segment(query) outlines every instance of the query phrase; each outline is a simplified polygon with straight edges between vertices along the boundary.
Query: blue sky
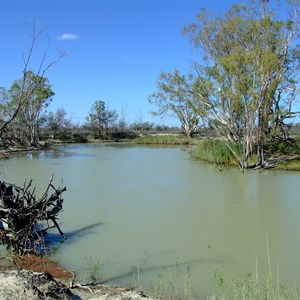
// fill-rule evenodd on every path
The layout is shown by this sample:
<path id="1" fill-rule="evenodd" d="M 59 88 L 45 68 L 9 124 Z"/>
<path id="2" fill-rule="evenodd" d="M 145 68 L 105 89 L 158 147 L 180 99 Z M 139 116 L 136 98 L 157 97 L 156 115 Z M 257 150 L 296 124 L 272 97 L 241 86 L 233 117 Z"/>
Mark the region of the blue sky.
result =
<path id="1" fill-rule="evenodd" d="M 40 26 L 45 28 L 44 33 L 36 43 L 36 48 L 29 68 L 35 72 L 45 50 L 47 47 L 47 63 L 57 58 L 58 50 L 65 51 L 69 54 L 46 73 L 56 95 L 47 111 L 55 111 L 59 108 L 64 108 L 73 121 L 83 124 L 94 101 L 103 99 L 110 108 L 120 112 L 122 107 L 127 107 L 127 122 L 132 123 L 140 119 L 157 123 L 171 125 L 180 125 L 176 120 L 168 119 L 163 121 L 150 115 L 149 111 L 155 108 L 148 103 L 147 97 L 156 90 L 156 83 L 160 73 L 177 69 L 187 73 L 191 64 L 197 57 L 186 37 L 180 34 L 184 27 L 194 21 L 197 13 L 204 7 L 213 11 L 223 11 L 234 3 L 241 1 L 221 0 L 111 0 L 75 0 L 55 1 L 37 0 L 33 1 L 23 0 L 0 0 L 0 35 L 1 39 L 0 58 L 0 86 L 9 88 L 14 81 L 22 76 L 23 62 L 23 55 L 28 53 L 31 40 L 28 24 L 36 19 Z"/>

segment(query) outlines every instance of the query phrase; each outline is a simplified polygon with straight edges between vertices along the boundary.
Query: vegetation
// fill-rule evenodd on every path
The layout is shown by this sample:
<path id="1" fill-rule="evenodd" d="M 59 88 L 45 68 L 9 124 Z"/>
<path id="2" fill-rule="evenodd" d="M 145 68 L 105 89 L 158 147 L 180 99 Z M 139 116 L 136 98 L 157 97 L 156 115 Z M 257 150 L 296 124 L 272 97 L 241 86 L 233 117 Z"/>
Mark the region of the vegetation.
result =
<path id="1" fill-rule="evenodd" d="M 38 147 L 39 122 L 41 114 L 51 100 L 51 98 L 54 94 L 48 81 L 45 75 L 46 71 L 59 61 L 59 60 L 65 56 L 65 53 L 60 53 L 57 59 L 45 66 L 45 59 L 46 55 L 45 52 L 37 68 L 38 71 L 35 73 L 29 69 L 33 51 L 37 40 L 44 30 L 38 30 L 38 25 L 34 22 L 31 26 L 31 45 L 27 57 L 24 58 L 23 76 L 19 80 L 15 81 L 7 93 L 5 88 L 0 88 L 0 140 L 1 146 L 5 148 L 17 144 L 25 147 L 29 145 L 34 147 Z"/>
<path id="2" fill-rule="evenodd" d="M 113 125 L 116 121 L 118 117 L 117 111 L 113 110 L 109 110 L 106 106 L 105 102 L 101 100 L 96 100 L 98 101 L 95 101 L 87 118 L 88 126 L 94 131 L 96 136 L 101 137 L 107 137 L 108 135 L 108 128 Z"/>
<path id="3" fill-rule="evenodd" d="M 153 115 L 158 116 L 164 117 L 168 115 L 175 116 L 180 122 L 184 130 L 187 137 L 191 137 L 195 134 L 197 130 L 200 117 L 198 113 L 190 107 L 189 102 L 193 102 L 193 95 L 186 92 L 185 87 L 187 83 L 185 76 L 181 76 L 179 71 L 175 69 L 174 74 L 168 73 L 161 73 L 157 86 L 159 91 L 149 96 L 149 102 L 157 106 L 157 110 L 152 112 Z"/>
<path id="4" fill-rule="evenodd" d="M 170 111 L 174 114 L 180 109 L 186 107 L 195 115 L 211 126 L 226 143 L 241 169 L 247 168 L 251 157 L 256 150 L 257 166 L 266 167 L 266 146 L 279 140 L 287 139 L 287 121 L 300 112 L 294 111 L 297 91 L 299 91 L 299 48 L 297 42 L 299 31 L 299 1 L 285 1 L 288 11 L 284 19 L 275 13 L 275 9 L 270 8 L 268 1 L 260 1 L 256 0 L 232 6 L 225 14 L 216 17 L 204 10 L 197 16 L 197 21 L 184 29 L 184 34 L 186 34 L 201 58 L 200 62 L 195 62 L 191 73 L 186 76 L 181 76 L 175 69 L 174 74 L 166 73 L 161 74 L 158 86 L 159 92 L 150 97 L 150 101 L 155 103 L 158 107 L 157 115 Z"/>
<path id="5" fill-rule="evenodd" d="M 157 280 L 152 284 L 152 290 L 154 295 L 161 299 L 181 299 L 188 300 L 193 299 L 193 294 L 192 296 L 193 290 L 191 280 L 191 269 L 189 265 L 182 266 L 182 264 L 178 259 L 175 264 L 166 266 L 162 268 L 161 272 L 158 276 Z"/>
<path id="6" fill-rule="evenodd" d="M 231 166 L 236 165 L 236 162 L 231 150 L 229 149 L 224 141 L 217 139 L 206 139 L 201 142 L 199 146 L 195 147 L 190 150 L 190 153 L 193 158 L 212 163 L 217 165 L 226 166 Z M 237 152 L 240 150 L 236 149 L 235 151 Z"/>
<path id="7" fill-rule="evenodd" d="M 234 160 L 242 170 L 253 166 L 253 157 L 256 157 L 256 166 L 269 168 L 269 161 L 274 155 L 285 154 L 299 154 L 299 146 L 289 136 L 290 119 L 300 114 L 294 110 L 299 89 L 299 64 L 300 60 L 298 40 L 300 22 L 299 1 L 294 0 L 285 2 L 286 14 L 276 15 L 276 7 L 271 7 L 269 1 L 250 1 L 232 6 L 226 13 L 216 16 L 203 10 L 194 23 L 184 28 L 184 33 L 189 39 L 200 59 L 194 63 L 189 74 L 184 75 L 178 70 L 161 73 L 157 85 L 157 91 L 149 95 L 149 102 L 156 106 L 153 115 L 163 117 L 171 116 L 178 119 L 187 138 L 196 138 L 200 125 L 214 130 L 224 143 L 209 141 L 193 152 L 193 156 L 219 164 L 232 165 Z M 31 58 L 35 44 L 42 33 L 34 22 L 31 28 L 31 46 L 24 61 L 23 76 L 8 89 L 0 88 L 0 146 L 5 149 L 12 147 L 39 148 L 41 138 L 50 142 L 57 139 L 67 142 L 85 142 L 96 139 L 118 141 L 156 132 L 168 133 L 174 129 L 143 121 L 141 114 L 137 121 L 130 124 L 126 123 L 127 106 L 123 106 L 119 115 L 115 109 L 109 109 L 106 101 L 98 100 L 94 102 L 86 119 L 86 124 L 80 125 L 67 118 L 67 113 L 62 107 L 55 112 L 47 112 L 46 109 L 54 95 L 51 85 L 45 75 L 46 71 L 66 55 L 61 52 L 57 59 L 45 65 L 45 53 L 34 73 L 31 69 Z M 151 137 L 137 139 L 136 143 L 173 144 L 193 144 L 198 142 L 172 137 Z M 225 144 L 231 155 L 222 148 Z M 277 1 L 278 6 L 283 1 Z"/>
<path id="8" fill-rule="evenodd" d="M 167 145 L 187 145 L 196 144 L 198 140 L 191 139 L 191 138 L 173 135 L 162 135 L 154 134 L 152 135 L 144 136 L 134 139 L 134 143 L 139 144 L 148 144 Z"/>
<path id="9" fill-rule="evenodd" d="M 296 287 L 291 289 L 287 284 L 282 282 L 278 278 L 274 279 L 270 271 L 264 278 L 260 278 L 257 269 L 257 264 L 252 272 L 238 278 L 229 279 L 224 277 L 217 269 L 213 275 L 212 282 L 215 290 L 214 295 L 207 298 L 210 300 L 228 300 L 232 299 L 249 300 L 300 300 L 300 295 L 299 291 Z"/>

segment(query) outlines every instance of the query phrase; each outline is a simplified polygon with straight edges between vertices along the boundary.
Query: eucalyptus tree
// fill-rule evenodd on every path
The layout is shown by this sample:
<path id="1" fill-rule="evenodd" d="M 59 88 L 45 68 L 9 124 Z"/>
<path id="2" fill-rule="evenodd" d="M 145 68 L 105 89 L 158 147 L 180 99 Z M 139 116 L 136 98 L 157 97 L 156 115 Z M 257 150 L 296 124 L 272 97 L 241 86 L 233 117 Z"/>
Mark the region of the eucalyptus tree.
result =
<path id="1" fill-rule="evenodd" d="M 93 104 L 89 113 L 86 119 L 88 123 L 89 127 L 90 125 L 94 131 L 97 132 L 99 137 L 103 137 L 103 132 L 107 137 L 109 127 L 113 125 L 116 121 L 118 118 L 118 114 L 116 110 L 111 110 L 108 108 L 106 108 L 106 103 L 102 100 L 96 100 Z"/>
<path id="2" fill-rule="evenodd" d="M 59 52 L 58 57 L 46 64 L 46 50 L 42 55 L 38 61 L 35 74 L 31 71 L 29 69 L 32 64 L 33 57 L 38 39 L 42 36 L 44 29 L 40 29 L 36 21 L 33 21 L 30 25 L 30 30 L 31 42 L 27 54 L 23 56 L 24 65 L 21 79 L 15 81 L 11 89 L 8 91 L 4 88 L 1 89 L 0 100 L 0 136 L 1 144 L 4 145 L 8 142 L 20 142 L 23 144 L 28 144 L 27 135 L 23 136 L 25 127 L 22 124 L 22 132 L 19 131 L 20 121 L 22 118 L 27 123 L 26 125 L 31 135 L 29 143 L 35 146 L 37 145 L 38 139 L 36 133 L 37 127 L 33 123 L 33 119 L 38 120 L 40 115 L 40 110 L 36 115 L 32 110 L 31 117 L 33 117 L 31 124 L 29 124 L 28 113 L 26 117 L 25 116 L 26 110 L 33 108 L 30 104 L 34 102 L 39 97 L 45 99 L 47 98 L 48 86 L 47 88 L 48 82 L 45 76 L 46 72 L 61 59 L 67 54 L 63 52 Z M 44 86 L 47 90 L 42 91 Z M 21 111 L 23 115 L 21 118 Z"/>
<path id="3" fill-rule="evenodd" d="M 71 120 L 67 118 L 66 119 L 67 113 L 64 108 L 59 108 L 54 112 L 50 112 L 42 116 L 42 124 L 44 129 L 45 129 L 53 135 L 53 138 L 57 138 L 57 136 L 67 130 L 71 130 L 74 126 Z"/>
<path id="4" fill-rule="evenodd" d="M 189 85 L 188 81 L 190 81 L 176 69 L 173 73 L 161 73 L 158 81 L 157 86 L 158 91 L 149 96 L 148 101 L 156 106 L 156 110 L 151 112 L 153 115 L 163 117 L 171 116 L 177 118 L 180 122 L 182 127 L 185 131 L 185 133 L 189 138 L 195 133 L 198 127 L 200 115 L 199 116 L 199 111 L 192 109 L 189 103 L 194 101 L 194 95 L 190 93 L 187 87 Z"/>
<path id="5" fill-rule="evenodd" d="M 11 101 L 8 103 L 13 112 L 18 108 L 20 96 L 20 93 L 28 94 L 22 104 L 16 117 L 12 123 L 12 126 L 17 134 L 19 141 L 26 144 L 28 141 L 31 146 L 37 147 L 39 140 L 39 130 L 41 114 L 43 113 L 52 100 L 54 93 L 47 78 L 36 75 L 30 71 L 26 71 L 25 75 L 25 82 L 23 78 L 14 82 L 9 92 Z"/>
<path id="6" fill-rule="evenodd" d="M 288 9 L 283 19 L 270 9 L 268 1 L 259 1 L 253 0 L 247 4 L 233 5 L 225 14 L 215 17 L 204 10 L 197 16 L 197 21 L 184 29 L 184 33 L 188 36 L 192 44 L 199 52 L 201 61 L 194 65 L 196 76 L 195 82 L 197 86 L 190 89 L 194 97 L 190 103 L 195 111 L 201 111 L 206 110 L 208 118 L 222 137 L 228 141 L 227 145 L 233 153 L 242 169 L 248 166 L 249 159 L 254 150 L 254 141 L 257 147 L 258 166 L 265 166 L 265 143 L 270 134 L 278 134 L 278 130 L 283 128 L 284 121 L 298 113 L 293 110 L 299 83 L 299 47 L 297 40 L 299 33 L 299 1 L 289 1 L 285 4 Z M 239 153 L 233 145 L 238 145 L 242 152 Z"/>

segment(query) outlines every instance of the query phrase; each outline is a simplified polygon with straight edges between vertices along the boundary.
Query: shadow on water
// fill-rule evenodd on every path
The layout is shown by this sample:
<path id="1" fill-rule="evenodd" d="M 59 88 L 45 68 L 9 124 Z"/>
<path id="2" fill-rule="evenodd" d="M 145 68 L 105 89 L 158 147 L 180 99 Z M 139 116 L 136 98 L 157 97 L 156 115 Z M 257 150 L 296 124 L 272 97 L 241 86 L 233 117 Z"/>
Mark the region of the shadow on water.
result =
<path id="1" fill-rule="evenodd" d="M 103 224 L 102 222 L 98 222 L 98 223 L 91 224 L 80 228 L 76 230 L 64 233 L 64 237 L 62 237 L 59 233 L 55 233 L 47 232 L 44 237 L 44 239 L 46 246 L 51 248 L 55 248 L 59 245 L 57 244 L 66 243 L 70 243 L 89 234 L 90 234 L 94 233 L 94 229 L 99 226 Z"/>
<path id="2" fill-rule="evenodd" d="M 138 270 L 134 267 L 130 270 L 129 271 L 109 278 L 101 280 L 101 284 L 107 284 L 115 282 L 124 278 L 126 278 L 133 275 L 138 271 L 139 275 L 145 274 L 151 272 L 165 270 L 170 269 L 176 267 L 185 267 L 193 265 L 193 266 L 198 265 L 209 264 L 213 262 L 216 263 L 223 263 L 226 259 L 219 257 L 200 259 L 196 259 L 185 261 L 179 261 L 174 264 L 167 264 L 151 266 L 145 266 L 145 265 L 149 259 L 154 258 L 151 256 L 147 256 L 138 266 Z"/>

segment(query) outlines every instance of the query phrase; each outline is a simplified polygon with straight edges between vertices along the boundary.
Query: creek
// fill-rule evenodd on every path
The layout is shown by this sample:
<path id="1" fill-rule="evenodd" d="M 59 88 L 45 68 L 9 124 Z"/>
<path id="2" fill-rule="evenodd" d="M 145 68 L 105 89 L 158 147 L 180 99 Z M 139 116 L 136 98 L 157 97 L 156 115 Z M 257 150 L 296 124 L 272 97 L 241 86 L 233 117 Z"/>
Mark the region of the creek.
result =
<path id="1" fill-rule="evenodd" d="M 300 259 L 300 197 L 299 191 L 300 173 L 268 170 L 248 171 L 243 174 L 237 169 L 226 169 L 221 172 L 214 166 L 192 160 L 184 149 L 176 147 L 152 147 L 116 145 L 77 145 L 57 146 L 52 150 L 28 154 L 0 161 L 1 180 L 22 185 L 25 178 L 32 179 L 38 194 L 43 192 L 53 173 L 55 186 L 62 185 L 68 187 L 64 195 L 64 210 L 60 217 L 60 226 L 68 237 L 63 243 L 55 231 L 51 232 L 52 244 L 50 258 L 56 260 L 64 268 L 74 270 L 78 279 L 100 279 L 107 284 L 119 286 L 140 286 L 145 291 L 153 289 L 158 293 L 163 292 L 180 296 L 192 292 L 194 299 L 204 299 L 213 292 L 211 277 L 217 268 L 224 276 L 235 277 L 252 272 L 255 259 L 257 258 L 259 274 L 263 277 L 270 270 L 284 282 L 299 286 L 300 274 L 298 263 Z M 267 263 L 269 254 L 271 266 Z"/>

